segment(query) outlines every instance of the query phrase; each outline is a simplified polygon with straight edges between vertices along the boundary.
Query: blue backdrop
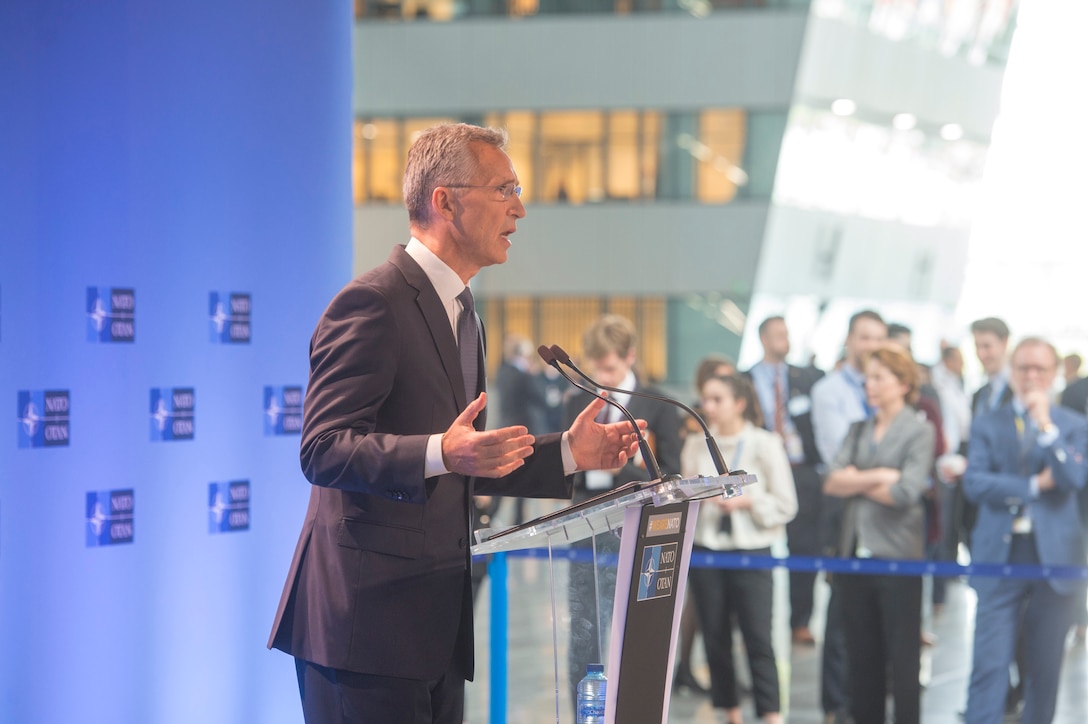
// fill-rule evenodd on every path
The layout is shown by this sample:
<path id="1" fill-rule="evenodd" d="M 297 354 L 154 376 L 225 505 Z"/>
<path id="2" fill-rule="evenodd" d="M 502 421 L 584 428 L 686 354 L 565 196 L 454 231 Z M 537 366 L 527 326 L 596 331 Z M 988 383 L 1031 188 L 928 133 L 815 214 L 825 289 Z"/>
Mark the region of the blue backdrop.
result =
<path id="1" fill-rule="evenodd" d="M 295 0 L 173 1 L 6 0 L 0 4 L 0 401 L 8 411 L 0 436 L 0 722 L 272 722 L 301 720 L 291 660 L 264 647 L 306 504 L 308 486 L 298 469 L 297 405 L 306 380 L 308 338 L 325 303 L 351 276 L 351 2 L 300 3 Z"/>

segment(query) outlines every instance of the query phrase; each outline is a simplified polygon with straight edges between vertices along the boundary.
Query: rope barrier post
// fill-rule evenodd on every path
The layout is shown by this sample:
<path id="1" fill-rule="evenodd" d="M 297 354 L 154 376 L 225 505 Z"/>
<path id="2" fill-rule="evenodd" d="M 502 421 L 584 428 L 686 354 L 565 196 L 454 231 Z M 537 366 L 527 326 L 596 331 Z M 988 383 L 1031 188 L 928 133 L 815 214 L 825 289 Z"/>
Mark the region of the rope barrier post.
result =
<path id="1" fill-rule="evenodd" d="M 506 724 L 508 676 L 507 666 L 508 642 L 508 613 L 507 564 L 506 553 L 494 553 L 488 564 L 488 569 L 491 581 L 490 596 L 490 675 L 489 698 L 489 723 L 494 724 Z"/>

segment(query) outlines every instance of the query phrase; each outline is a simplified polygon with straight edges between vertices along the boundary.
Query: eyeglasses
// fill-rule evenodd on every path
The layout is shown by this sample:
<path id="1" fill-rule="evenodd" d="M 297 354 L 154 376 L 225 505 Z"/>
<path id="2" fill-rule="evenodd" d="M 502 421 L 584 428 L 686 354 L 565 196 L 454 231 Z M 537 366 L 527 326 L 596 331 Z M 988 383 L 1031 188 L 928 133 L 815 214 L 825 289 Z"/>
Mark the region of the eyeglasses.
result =
<path id="1" fill-rule="evenodd" d="M 480 188 L 497 190 L 500 194 L 503 201 L 508 200 L 512 195 L 520 198 L 522 191 L 522 187 L 512 182 L 500 186 L 480 185 L 462 185 L 442 184 L 447 188 Z"/>
<path id="2" fill-rule="evenodd" d="M 1014 365 L 1013 369 L 1017 374 L 1026 375 L 1033 373 L 1044 375 L 1052 373 L 1055 371 L 1055 367 L 1035 365 Z"/>

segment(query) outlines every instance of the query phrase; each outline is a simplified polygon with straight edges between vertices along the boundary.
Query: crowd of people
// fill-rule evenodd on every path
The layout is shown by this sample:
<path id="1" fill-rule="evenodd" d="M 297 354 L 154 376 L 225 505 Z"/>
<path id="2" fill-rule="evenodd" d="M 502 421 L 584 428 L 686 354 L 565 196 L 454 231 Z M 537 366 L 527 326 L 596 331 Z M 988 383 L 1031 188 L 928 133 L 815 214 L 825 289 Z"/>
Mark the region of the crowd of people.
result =
<path id="1" fill-rule="evenodd" d="M 1045 339 L 1025 337 L 1010 350 L 1010 330 L 999 318 L 980 319 L 970 326 L 974 348 L 987 380 L 973 394 L 966 386 L 961 348 L 943 343 L 938 362 L 930 367 L 913 360 L 910 328 L 886 321 L 874 310 L 861 310 L 850 319 L 839 363 L 830 371 L 791 364 L 789 331 L 783 316 L 764 318 L 757 329 L 764 356 L 744 372 L 726 355 L 709 355 L 694 369 L 696 404 L 711 428 L 730 468 L 755 473 L 760 481 L 741 497 L 702 504 L 695 535 L 696 549 L 770 554 L 771 546 L 784 540 L 791 556 L 830 556 L 866 559 L 955 561 L 966 552 L 974 562 L 1084 566 L 1088 427 L 1088 379 L 1079 376 L 1082 359 L 1073 353 L 1063 358 Z M 936 643 L 923 627 L 923 585 L 920 577 L 896 575 L 829 575 L 830 593 L 822 632 L 811 629 L 818 574 L 792 569 L 789 578 L 791 644 L 821 647 L 821 704 L 828 722 L 920 721 L 919 663 L 923 647 Z M 968 582 L 978 595 L 972 669 L 964 721 L 982 723 L 1018 715 L 1027 723 L 1053 719 L 1064 643 L 1069 630 L 1082 642 L 1088 625 L 1084 586 L 1070 578 L 974 576 Z M 769 571 L 692 568 L 673 685 L 707 695 L 729 723 L 743 721 L 734 654 L 734 626 L 740 630 L 756 716 L 766 722 L 781 721 L 778 672 L 771 637 L 773 579 Z M 504 424 L 522 424 L 540 432 L 562 428 L 586 403 L 535 366 L 530 342 L 509 337 L 497 389 Z M 636 371 L 634 326 L 621 316 L 607 315 L 585 333 L 584 362 L 606 385 L 654 390 Z M 634 397 L 635 416 L 648 420 L 649 437 L 664 470 L 692 476 L 713 469 L 700 436 L 689 435 L 669 408 Z M 575 565 L 571 574 L 570 684 L 600 652 L 600 624 L 593 592 Z M 575 482 L 575 499 L 648 475 L 635 459 L 624 470 L 580 472 Z M 691 648 L 700 629 L 711 682 L 705 687 L 691 671 Z M 930 588 L 934 615 L 943 608 L 947 578 L 936 576 Z M 1055 385 L 1061 368 L 1065 385 Z"/>

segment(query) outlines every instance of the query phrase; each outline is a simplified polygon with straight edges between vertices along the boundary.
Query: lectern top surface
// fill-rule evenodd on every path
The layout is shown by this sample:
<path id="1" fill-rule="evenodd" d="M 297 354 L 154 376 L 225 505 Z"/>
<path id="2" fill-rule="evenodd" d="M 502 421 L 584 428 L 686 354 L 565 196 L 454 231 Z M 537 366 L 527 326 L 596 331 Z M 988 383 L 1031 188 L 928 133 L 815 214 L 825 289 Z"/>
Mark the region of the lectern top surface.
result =
<path id="1" fill-rule="evenodd" d="M 743 486 L 757 482 L 756 476 L 735 470 L 731 475 L 710 477 L 702 476 L 671 480 L 630 483 L 596 497 L 507 529 L 483 529 L 476 532 L 478 542 L 472 549 L 473 554 L 484 554 L 537 547 L 564 546 L 604 532 L 617 530 L 622 525 L 625 509 L 635 505 L 651 505 L 658 506 L 687 500 L 691 501 L 718 496 L 730 498 L 743 494 Z"/>

